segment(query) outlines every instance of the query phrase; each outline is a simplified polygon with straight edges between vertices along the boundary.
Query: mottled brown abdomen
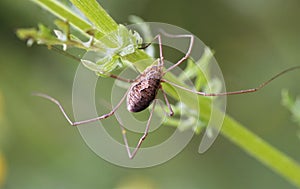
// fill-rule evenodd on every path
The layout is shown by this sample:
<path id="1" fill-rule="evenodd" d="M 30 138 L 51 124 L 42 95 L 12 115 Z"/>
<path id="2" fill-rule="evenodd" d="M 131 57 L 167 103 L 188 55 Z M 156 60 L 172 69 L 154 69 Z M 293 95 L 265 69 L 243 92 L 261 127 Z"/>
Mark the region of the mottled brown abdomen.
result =
<path id="1" fill-rule="evenodd" d="M 150 66 L 142 73 L 140 74 L 138 78 L 136 78 L 135 82 L 133 82 L 127 95 L 127 107 L 128 111 L 133 112 L 139 112 L 147 108 L 152 102 L 155 98 L 158 91 L 160 87 L 161 78 L 162 76 L 162 72 L 161 67 L 157 66 Z"/>
<path id="2" fill-rule="evenodd" d="M 139 112 L 147 108 L 152 102 L 155 98 L 160 85 L 160 79 L 155 79 L 151 78 L 149 79 L 140 81 L 134 84 L 136 85 L 132 85 L 132 86 L 127 96 L 127 107 L 128 111 L 133 112 Z"/>

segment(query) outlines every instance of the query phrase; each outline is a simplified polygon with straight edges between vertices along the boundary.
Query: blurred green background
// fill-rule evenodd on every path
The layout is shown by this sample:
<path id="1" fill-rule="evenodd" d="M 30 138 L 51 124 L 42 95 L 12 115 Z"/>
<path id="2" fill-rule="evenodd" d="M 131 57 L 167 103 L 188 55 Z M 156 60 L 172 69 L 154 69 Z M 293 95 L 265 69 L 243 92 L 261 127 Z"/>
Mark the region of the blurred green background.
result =
<path id="1" fill-rule="evenodd" d="M 15 36 L 15 30 L 20 27 L 35 27 L 39 21 L 51 25 L 53 17 L 30 1 L 18 0 L 0 0 L 1 41 L 0 46 L 0 157 L 5 159 L 6 175 L 3 188 L 15 189 L 56 188 L 148 188 L 186 188 L 190 189 L 203 188 L 216 189 L 223 188 L 294 188 L 291 184 L 248 155 L 225 138 L 220 136 L 209 151 L 201 155 L 197 153 L 200 136 L 196 136 L 183 152 L 163 165 L 145 169 L 126 169 L 111 164 L 96 156 L 86 145 L 76 129 L 69 126 L 55 105 L 29 95 L 34 91 L 41 91 L 57 97 L 67 107 L 67 111 L 71 113 L 71 102 L 72 82 L 77 67 L 77 63 L 56 53 L 49 51 L 44 47 L 36 46 L 29 48 Z M 300 64 L 300 2 L 295 0 L 267 0 L 263 1 L 231 0 L 200 1 L 192 0 L 181 1 L 177 0 L 125 0 L 121 1 L 101 0 L 101 4 L 118 23 L 128 23 L 127 17 L 132 14 L 137 15 L 148 21 L 163 22 L 173 24 L 191 31 L 216 52 L 215 56 L 223 72 L 228 91 L 256 86 L 276 73 L 288 67 Z M 281 89 L 288 88 L 293 95 L 300 94 L 300 71 L 295 71 L 274 82 L 259 93 L 228 97 L 228 113 L 258 135 L 300 163 L 300 142 L 296 135 L 299 127 L 291 121 L 289 113 L 281 104 Z M 100 93 L 108 98 L 110 94 Z"/>

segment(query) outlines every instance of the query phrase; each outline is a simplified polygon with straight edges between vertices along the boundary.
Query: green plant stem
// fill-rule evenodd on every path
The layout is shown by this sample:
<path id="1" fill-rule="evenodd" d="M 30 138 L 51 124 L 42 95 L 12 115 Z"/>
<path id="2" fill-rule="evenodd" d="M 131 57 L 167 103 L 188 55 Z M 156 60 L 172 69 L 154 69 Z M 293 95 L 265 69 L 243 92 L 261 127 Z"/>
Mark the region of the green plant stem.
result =
<path id="1" fill-rule="evenodd" d="M 300 168 L 299 164 L 289 157 L 275 148 L 259 137 L 247 129 L 239 123 L 230 117 L 226 115 L 221 131 L 222 135 L 226 137 L 245 151 L 252 156 L 271 169 L 276 172 L 287 180 L 289 181 L 299 188 L 300 188 Z"/>
<path id="2" fill-rule="evenodd" d="M 300 165 L 286 155 L 273 147 L 229 116 L 226 114 L 221 132 L 224 136 L 240 147 L 249 154 L 271 169 L 276 172 L 291 183 L 300 188 Z M 71 0 L 85 15 L 89 19 L 94 23 L 98 30 L 100 30 L 101 35 L 114 31 L 117 25 L 116 23 L 95 0 Z M 84 32 L 91 27 L 88 23 L 72 13 L 68 9 L 64 10 L 64 7 L 55 1 L 51 0 L 32 0 L 37 3 L 62 19 L 66 19 L 75 27 Z M 142 70 L 154 60 L 143 51 L 138 50 L 133 54 L 125 58 L 131 62 L 140 70 Z M 201 119 L 209 119 L 210 115 L 210 100 L 206 98 L 200 97 L 201 115 L 200 114 Z M 188 107 L 195 109 L 195 98 L 191 98 L 189 94 L 182 91 L 179 93 L 187 98 L 180 98 Z M 165 76 L 173 82 L 184 86 L 176 77 L 169 74 Z M 164 85 L 164 89 L 174 98 L 178 98 L 167 85 Z M 140 61 L 145 60 L 147 61 Z"/>

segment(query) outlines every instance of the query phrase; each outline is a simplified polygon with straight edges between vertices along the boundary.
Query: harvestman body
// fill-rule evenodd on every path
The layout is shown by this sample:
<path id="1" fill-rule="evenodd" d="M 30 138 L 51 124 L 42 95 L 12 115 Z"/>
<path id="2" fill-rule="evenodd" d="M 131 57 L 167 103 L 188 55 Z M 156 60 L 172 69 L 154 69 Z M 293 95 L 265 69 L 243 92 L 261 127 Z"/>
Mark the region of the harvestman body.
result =
<path id="1" fill-rule="evenodd" d="M 162 68 L 163 67 L 154 65 L 154 66 L 149 67 L 142 72 L 132 84 L 129 91 L 127 95 L 127 107 L 128 111 L 133 112 L 139 112 L 147 108 L 152 102 L 155 98 L 158 91 L 161 87 L 160 82 L 161 84 L 162 74 Z"/>
<path id="2" fill-rule="evenodd" d="M 157 65 L 150 66 L 143 71 L 137 78 L 133 80 L 122 78 L 118 76 L 114 75 L 110 75 L 110 77 L 116 79 L 130 83 L 131 85 L 125 94 L 117 105 L 108 113 L 98 117 L 86 120 L 76 122 L 72 122 L 65 112 L 61 104 L 55 99 L 45 94 L 39 93 L 34 94 L 47 99 L 57 104 L 64 116 L 71 125 L 75 126 L 100 120 L 105 119 L 113 115 L 127 97 L 127 107 L 128 111 L 133 112 L 139 112 L 145 110 L 153 101 L 153 106 L 143 135 L 138 142 L 137 145 L 131 153 L 127 140 L 125 128 L 120 124 L 125 145 L 128 155 L 130 159 L 134 158 L 137 152 L 148 133 L 152 116 L 153 114 L 156 103 L 156 96 L 159 90 L 162 92 L 165 101 L 167 105 L 170 112 L 168 116 L 173 116 L 173 111 L 169 102 L 166 94 L 161 85 L 161 82 L 165 82 L 170 84 L 176 87 L 199 95 L 206 96 L 219 96 L 239 94 L 255 92 L 262 88 L 275 79 L 280 76 L 287 72 L 300 68 L 300 66 L 292 67 L 281 72 L 257 87 L 249 89 L 229 92 L 219 93 L 206 93 L 192 90 L 176 84 L 162 78 L 168 72 L 176 67 L 185 61 L 189 56 L 191 52 L 194 40 L 194 35 L 173 35 L 162 32 L 165 36 L 173 38 L 189 38 L 190 40 L 189 47 L 185 56 L 180 59 L 177 63 L 168 68 L 164 72 L 164 60 L 162 50 L 161 36 L 159 33 L 153 40 L 158 40 L 159 49 L 160 57 L 157 61 Z M 78 58 L 72 57 L 76 59 Z"/>

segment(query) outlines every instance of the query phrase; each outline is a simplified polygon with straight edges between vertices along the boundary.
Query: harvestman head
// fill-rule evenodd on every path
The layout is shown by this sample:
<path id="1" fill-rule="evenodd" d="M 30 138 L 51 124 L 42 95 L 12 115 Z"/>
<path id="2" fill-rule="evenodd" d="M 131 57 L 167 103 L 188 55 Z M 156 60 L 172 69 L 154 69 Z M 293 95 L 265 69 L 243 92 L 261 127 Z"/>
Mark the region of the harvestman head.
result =
<path id="1" fill-rule="evenodd" d="M 265 82 L 261 84 L 257 87 L 248 89 L 229 92 L 219 93 L 207 93 L 190 89 L 184 87 L 167 80 L 163 78 L 165 74 L 184 62 L 190 55 L 193 46 L 194 40 L 194 36 L 189 34 L 179 35 L 173 35 L 161 32 L 164 36 L 172 38 L 189 38 L 189 46 L 185 56 L 181 58 L 178 62 L 168 68 L 164 69 L 164 61 L 161 37 L 161 34 L 158 34 L 153 40 L 158 40 L 159 50 L 159 57 L 155 63 L 144 70 L 137 78 L 132 80 L 124 78 L 114 75 L 108 75 L 112 78 L 127 82 L 131 84 L 124 95 L 114 108 L 108 113 L 97 117 L 85 120 L 74 122 L 69 118 L 60 102 L 48 95 L 40 93 L 33 94 L 47 99 L 55 103 L 60 109 L 64 116 L 67 120 L 72 126 L 76 126 L 105 119 L 113 115 L 124 101 L 126 98 L 127 102 L 127 110 L 134 113 L 142 111 L 149 107 L 149 105 L 153 103 L 152 109 L 145 128 L 144 133 L 138 142 L 136 146 L 133 151 L 131 151 L 127 141 L 126 131 L 120 122 L 120 126 L 122 133 L 125 145 L 128 155 L 130 159 L 134 158 L 146 137 L 147 137 L 150 126 L 151 121 L 156 103 L 157 102 L 156 98 L 158 91 L 162 92 L 164 99 L 169 110 L 169 116 L 173 116 L 173 111 L 166 94 L 161 84 L 163 82 L 168 83 L 173 86 L 192 93 L 204 96 L 219 96 L 239 94 L 254 92 L 258 91 L 265 86 L 278 77 L 290 71 L 300 68 L 300 66 L 291 67 L 277 74 L 270 79 Z M 75 56 L 70 56 L 74 58 L 78 60 Z M 66 54 L 64 51 L 60 53 Z"/>

